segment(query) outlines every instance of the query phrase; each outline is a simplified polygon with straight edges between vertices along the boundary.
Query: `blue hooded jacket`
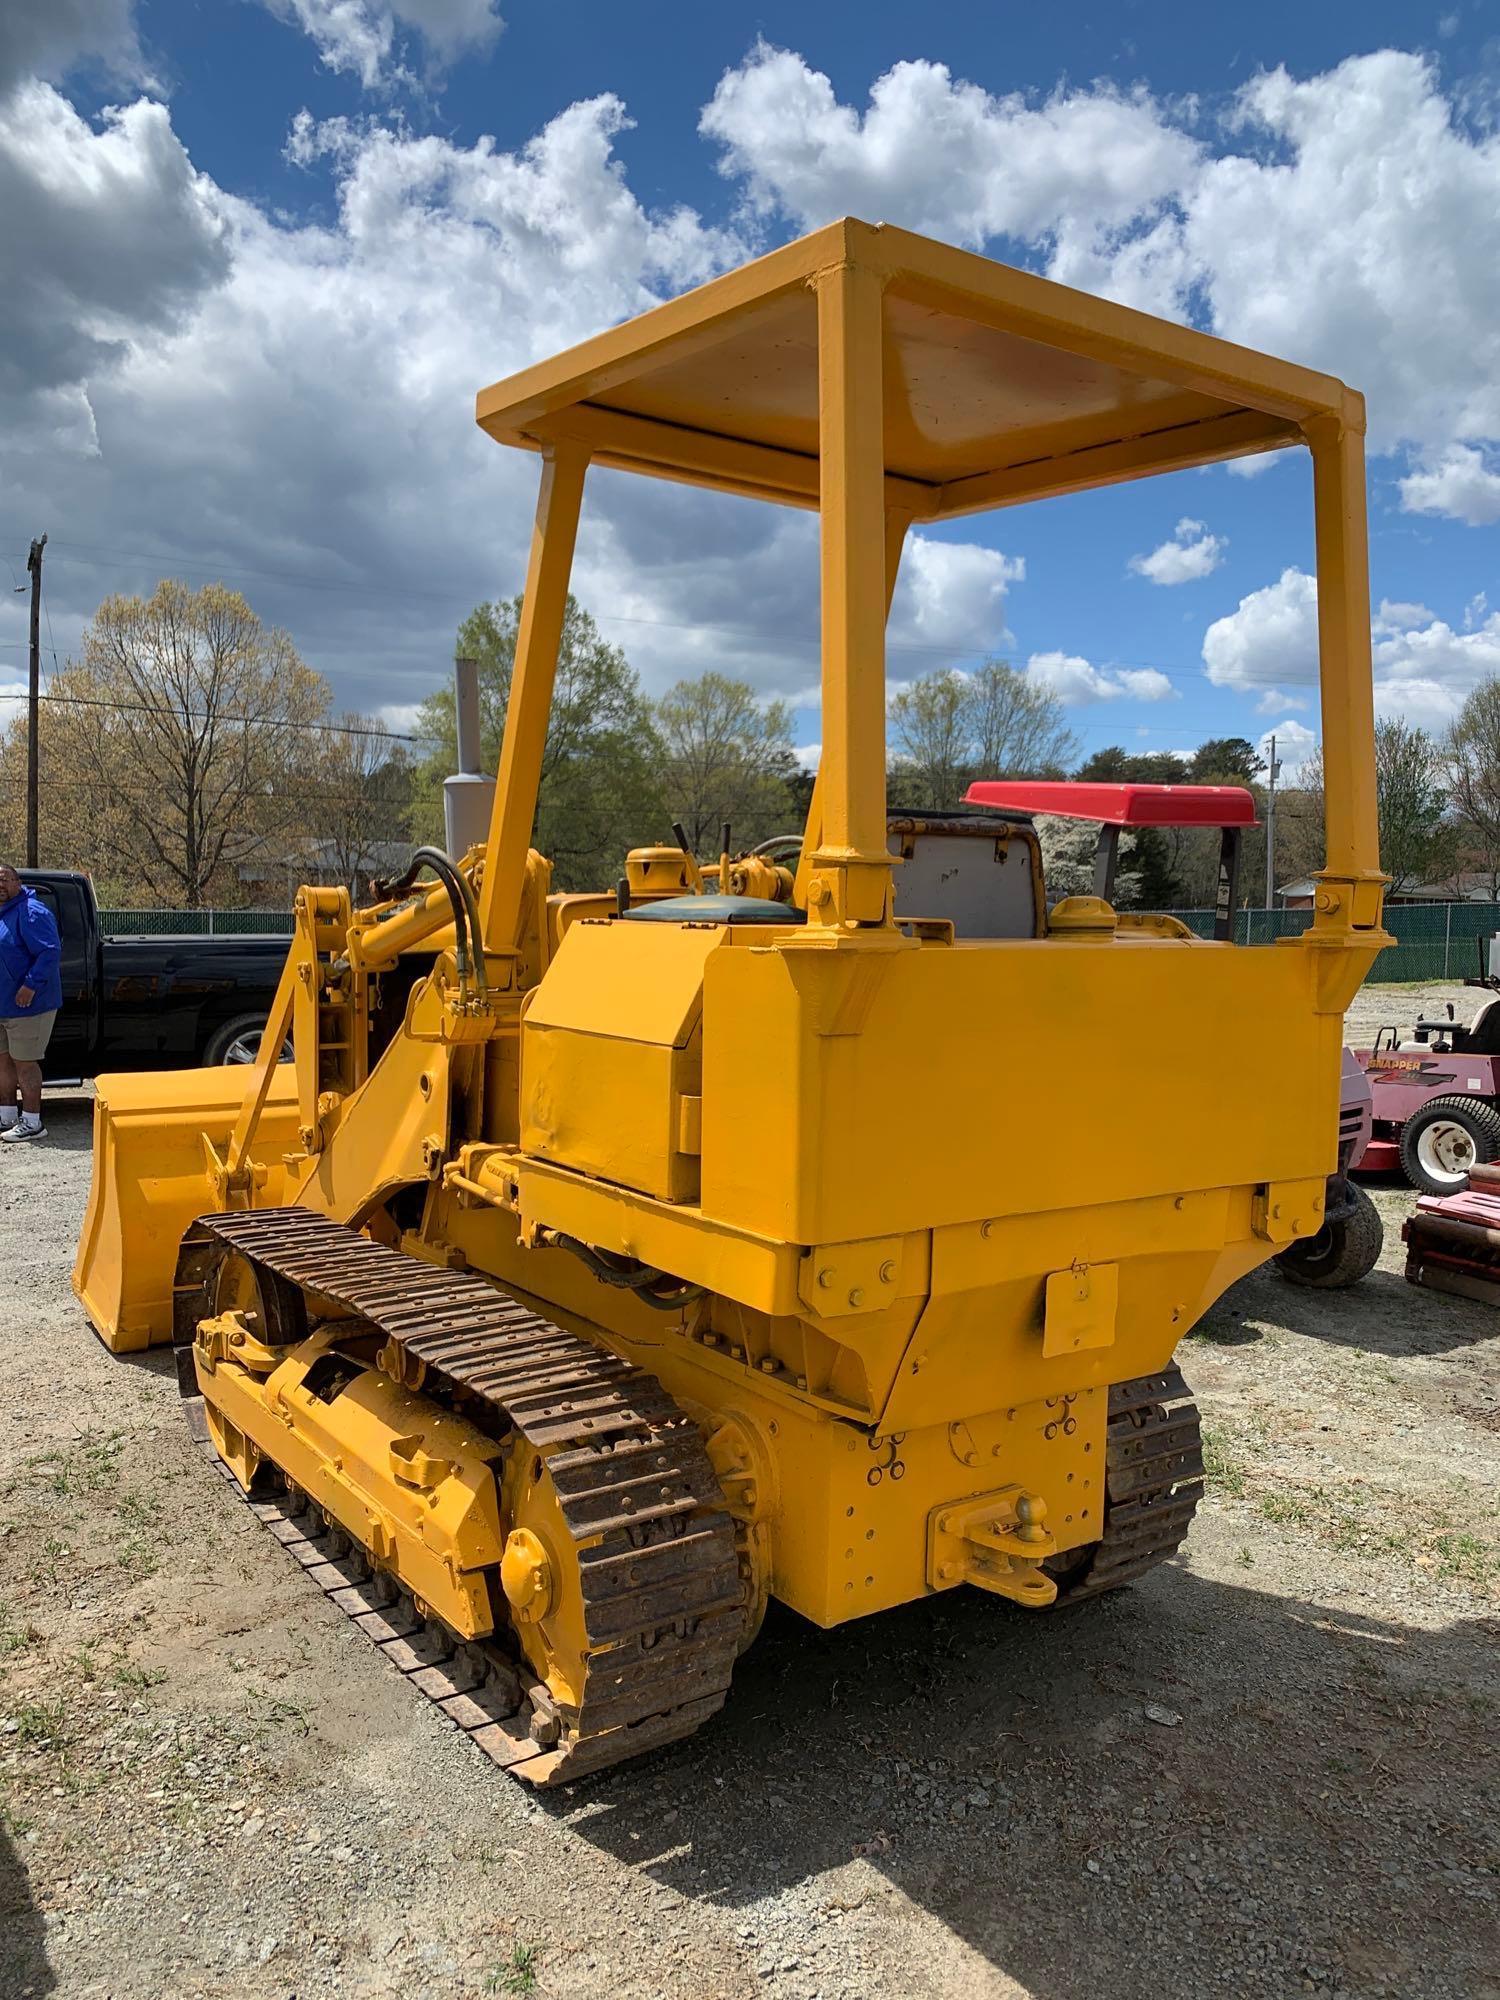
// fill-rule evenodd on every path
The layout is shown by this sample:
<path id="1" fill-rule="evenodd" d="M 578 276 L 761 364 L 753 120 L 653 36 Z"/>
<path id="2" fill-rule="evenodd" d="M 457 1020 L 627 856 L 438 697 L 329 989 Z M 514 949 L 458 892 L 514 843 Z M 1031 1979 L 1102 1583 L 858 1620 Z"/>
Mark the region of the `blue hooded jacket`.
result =
<path id="1" fill-rule="evenodd" d="M 24 886 L 16 896 L 0 905 L 0 1018 L 16 1018 L 53 1011 L 62 1003 L 60 939 L 54 915 L 34 892 Z M 34 993 L 29 1006 L 16 1003 L 17 989 L 28 985 Z"/>

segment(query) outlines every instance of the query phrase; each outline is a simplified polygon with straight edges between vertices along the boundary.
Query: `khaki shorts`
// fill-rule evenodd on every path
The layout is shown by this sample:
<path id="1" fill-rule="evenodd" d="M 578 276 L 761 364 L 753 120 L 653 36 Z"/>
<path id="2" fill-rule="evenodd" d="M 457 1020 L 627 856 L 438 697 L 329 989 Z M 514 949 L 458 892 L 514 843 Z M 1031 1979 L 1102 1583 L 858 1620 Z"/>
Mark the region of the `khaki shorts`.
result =
<path id="1" fill-rule="evenodd" d="M 56 1017 L 56 1009 L 30 1015 L 0 1019 L 0 1054 L 8 1054 L 14 1061 L 39 1062 L 45 1053 Z"/>

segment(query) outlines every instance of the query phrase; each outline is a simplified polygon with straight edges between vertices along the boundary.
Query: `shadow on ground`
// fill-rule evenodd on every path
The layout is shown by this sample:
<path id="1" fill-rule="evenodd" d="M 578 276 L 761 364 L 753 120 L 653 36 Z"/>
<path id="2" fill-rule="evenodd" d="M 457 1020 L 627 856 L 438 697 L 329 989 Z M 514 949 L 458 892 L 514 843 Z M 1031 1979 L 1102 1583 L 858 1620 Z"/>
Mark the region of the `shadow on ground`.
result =
<path id="1" fill-rule="evenodd" d="M 28 1875 L 6 1831 L 0 1825 L 0 2000 L 37 2000 L 53 1991 L 56 1983 L 46 1954 L 44 1925 L 33 1903 Z"/>
<path id="2" fill-rule="evenodd" d="M 1208 1992 L 1425 1993 L 1434 1964 L 1452 1969 L 1443 1992 L 1500 1993 L 1481 1975 L 1500 1960 L 1492 1871 L 1494 1641 L 1500 1625 L 1471 1620 L 1434 1634 L 1305 1606 L 1170 1568 L 1133 1590 L 1047 1619 L 964 1591 L 827 1634 L 778 1612 L 740 1665 L 727 1709 L 693 1742 L 574 1790 L 551 1805 L 577 1834 L 684 1893 L 760 1916 L 759 1900 L 805 1883 L 848 1949 L 871 1878 L 863 1870 L 820 1893 L 817 1878 L 863 1854 L 885 1880 L 872 1894 L 891 1916 L 903 1897 L 942 1920 L 957 1986 L 972 1952 L 1041 2000 L 1197 1999 Z"/>
<path id="3" fill-rule="evenodd" d="M 1500 1309 L 1409 1285 L 1401 1274 L 1378 1268 L 1347 1290 L 1324 1290 L 1291 1284 L 1269 1263 L 1229 1289 L 1193 1328 L 1188 1341 L 1201 1340 L 1224 1346 L 1250 1345 L 1264 1338 L 1267 1328 L 1284 1329 L 1333 1344 L 1397 1359 L 1458 1352 L 1500 1339 Z M 1393 1226 L 1387 1217 L 1388 1239 Z"/>
<path id="4" fill-rule="evenodd" d="M 43 1100 L 43 1119 L 47 1136 L 37 1144 L 72 1153 L 89 1151 L 92 1145 L 93 1101 L 92 1096 L 74 1095 L 60 1096 L 46 1093 Z M 26 1148 L 7 1148 L 6 1151 L 24 1152 Z"/>

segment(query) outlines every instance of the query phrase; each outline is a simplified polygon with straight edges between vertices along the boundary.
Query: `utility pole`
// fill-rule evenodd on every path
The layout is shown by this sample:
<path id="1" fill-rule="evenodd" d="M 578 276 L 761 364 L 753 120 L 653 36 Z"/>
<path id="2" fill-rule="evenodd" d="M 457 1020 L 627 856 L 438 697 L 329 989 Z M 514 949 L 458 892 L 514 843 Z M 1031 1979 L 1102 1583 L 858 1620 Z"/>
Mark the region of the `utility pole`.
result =
<path id="1" fill-rule="evenodd" d="M 45 532 L 31 543 L 26 567 L 31 578 L 26 823 L 26 865 L 33 869 L 38 867 L 38 792 L 39 770 L 38 735 L 40 656 L 40 612 L 43 552 L 48 538 Z"/>
<path id="2" fill-rule="evenodd" d="M 1265 906 L 1268 911 L 1275 908 L 1275 808 L 1276 788 L 1280 767 L 1276 754 L 1276 737 L 1273 733 L 1269 739 L 1269 767 L 1266 815 Z"/>

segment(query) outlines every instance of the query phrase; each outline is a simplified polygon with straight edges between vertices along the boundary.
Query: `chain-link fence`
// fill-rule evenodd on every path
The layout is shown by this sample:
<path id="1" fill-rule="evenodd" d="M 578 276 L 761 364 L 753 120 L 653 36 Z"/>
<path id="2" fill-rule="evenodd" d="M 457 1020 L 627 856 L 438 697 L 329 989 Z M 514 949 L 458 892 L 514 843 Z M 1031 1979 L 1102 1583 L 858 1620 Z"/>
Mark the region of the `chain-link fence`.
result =
<path id="1" fill-rule="evenodd" d="M 1397 941 L 1378 955 L 1369 977 L 1370 983 L 1393 983 L 1459 979 L 1487 971 L 1487 939 L 1500 930 L 1500 903 L 1461 903 L 1387 904 L 1384 914 L 1385 929 Z M 1235 936 L 1237 943 L 1264 944 L 1283 936 L 1300 935 L 1312 921 L 1312 911 L 1248 909 L 1237 913 Z M 1178 910 L 1167 912 L 1185 922 L 1198 936 L 1211 937 L 1215 913 L 1205 910 Z"/>
<path id="2" fill-rule="evenodd" d="M 100 909 L 100 924 L 105 933 L 116 935 L 290 935 L 294 929 L 291 911 L 241 910 L 218 910 Z"/>

